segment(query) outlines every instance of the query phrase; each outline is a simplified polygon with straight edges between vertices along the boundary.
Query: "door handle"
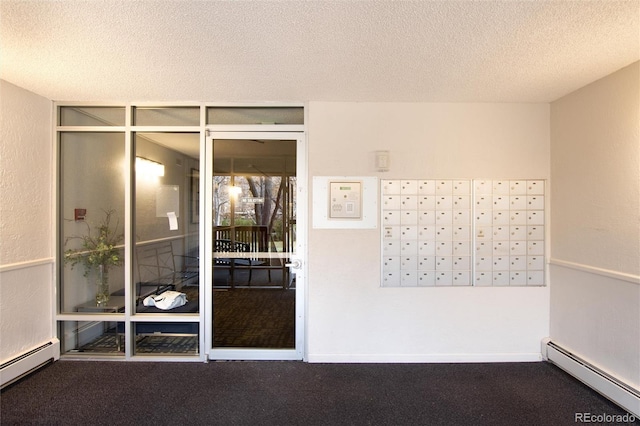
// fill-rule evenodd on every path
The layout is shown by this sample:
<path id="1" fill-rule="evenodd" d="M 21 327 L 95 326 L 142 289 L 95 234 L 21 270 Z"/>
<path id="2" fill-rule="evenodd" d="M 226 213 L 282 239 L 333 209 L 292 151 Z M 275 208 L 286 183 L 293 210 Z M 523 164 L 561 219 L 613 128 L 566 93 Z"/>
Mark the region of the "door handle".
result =
<path id="1" fill-rule="evenodd" d="M 288 267 L 295 269 L 301 269 L 302 265 L 302 261 L 298 259 L 294 259 L 290 261 L 292 262 L 290 263 L 286 263 L 285 266 Z"/>

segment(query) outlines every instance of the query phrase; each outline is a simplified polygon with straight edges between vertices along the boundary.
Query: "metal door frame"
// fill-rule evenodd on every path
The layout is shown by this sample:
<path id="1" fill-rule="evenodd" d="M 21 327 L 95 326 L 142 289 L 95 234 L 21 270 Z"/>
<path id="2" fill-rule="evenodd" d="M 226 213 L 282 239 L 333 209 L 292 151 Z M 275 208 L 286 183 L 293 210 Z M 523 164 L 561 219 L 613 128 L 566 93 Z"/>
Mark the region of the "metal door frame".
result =
<path id="1" fill-rule="evenodd" d="M 304 360 L 306 352 L 306 274 L 308 214 L 307 165 L 306 137 L 304 132 L 268 131 L 219 131 L 207 129 L 205 141 L 204 158 L 201 164 L 201 192 L 204 196 L 204 202 L 201 206 L 201 215 L 204 225 L 200 230 L 205 234 L 201 238 L 203 250 L 200 254 L 204 260 L 204 283 L 213 283 L 213 222 L 212 218 L 213 204 L 213 139 L 295 140 L 297 144 L 296 157 L 297 196 L 296 203 L 296 241 L 295 252 L 289 257 L 296 276 L 296 296 L 295 349 L 213 348 L 213 285 L 204 285 L 204 325 L 206 358 L 210 360 Z"/>

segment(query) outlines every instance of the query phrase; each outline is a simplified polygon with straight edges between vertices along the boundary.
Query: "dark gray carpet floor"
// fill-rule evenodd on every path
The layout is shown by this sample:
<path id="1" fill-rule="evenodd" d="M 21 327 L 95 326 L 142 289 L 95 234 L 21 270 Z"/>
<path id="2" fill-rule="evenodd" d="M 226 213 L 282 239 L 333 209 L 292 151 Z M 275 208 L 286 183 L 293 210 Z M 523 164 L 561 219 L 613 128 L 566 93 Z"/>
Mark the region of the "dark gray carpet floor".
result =
<path id="1" fill-rule="evenodd" d="M 4 389 L 0 397 L 0 424 L 5 425 L 36 424 L 49 425 L 375 425 L 575 425 L 575 413 L 625 415 L 624 411 L 549 363 L 445 364 L 311 364 L 299 362 L 239 362 L 173 363 L 71 361 L 59 361 Z"/>

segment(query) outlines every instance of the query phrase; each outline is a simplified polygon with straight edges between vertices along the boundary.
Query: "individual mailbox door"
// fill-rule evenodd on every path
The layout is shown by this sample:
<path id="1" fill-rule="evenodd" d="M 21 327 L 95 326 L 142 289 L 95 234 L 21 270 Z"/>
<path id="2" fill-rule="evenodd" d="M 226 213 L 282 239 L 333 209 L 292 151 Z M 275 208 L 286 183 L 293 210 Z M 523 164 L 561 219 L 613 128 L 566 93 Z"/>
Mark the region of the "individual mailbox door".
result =
<path id="1" fill-rule="evenodd" d="M 538 195 L 530 195 L 528 196 L 527 197 L 527 207 L 525 207 L 529 210 L 543 210 L 544 208 L 544 196 Z"/>
<path id="2" fill-rule="evenodd" d="M 527 218 L 527 222 L 525 222 L 529 225 L 543 225 L 544 223 L 544 211 L 540 210 L 536 210 L 532 211 L 528 211 Z"/>
<path id="3" fill-rule="evenodd" d="M 388 287 L 395 287 L 399 286 L 401 282 L 400 277 L 401 276 L 399 271 L 385 271 L 383 274 L 383 286 Z"/>
<path id="4" fill-rule="evenodd" d="M 383 259 L 383 269 L 385 272 L 388 271 L 399 271 L 400 269 L 400 257 L 398 256 L 385 256 Z"/>
<path id="5" fill-rule="evenodd" d="M 439 195 L 437 196 L 436 197 L 436 210 L 451 210 L 453 207 L 453 197 L 449 195 Z"/>
<path id="6" fill-rule="evenodd" d="M 401 211 L 400 214 L 400 224 L 403 225 L 417 225 L 418 223 L 418 214 L 416 210 L 411 210 L 409 211 Z"/>
<path id="7" fill-rule="evenodd" d="M 417 199 L 418 201 L 418 210 L 422 211 L 427 210 L 434 210 L 436 206 L 436 196 L 434 195 L 419 195 Z"/>
<path id="8" fill-rule="evenodd" d="M 398 240 L 385 240 L 383 243 L 383 254 L 386 256 L 399 256 L 401 253 L 401 242 Z"/>
<path id="9" fill-rule="evenodd" d="M 401 212 L 398 210 L 392 210 L 390 211 L 385 211 L 383 214 L 383 224 L 384 226 L 395 225 L 400 225 Z"/>
<path id="10" fill-rule="evenodd" d="M 418 270 L 428 270 L 432 271 L 435 270 L 435 256 L 419 256 L 418 259 Z"/>
<path id="11" fill-rule="evenodd" d="M 436 194 L 439 195 L 452 195 L 453 193 L 453 182 L 449 180 L 437 180 L 436 183 Z"/>
<path id="12" fill-rule="evenodd" d="M 543 255 L 544 253 L 544 245 L 542 241 L 529 241 L 528 243 L 527 254 L 530 255 Z"/>
<path id="13" fill-rule="evenodd" d="M 467 256 L 471 255 L 471 245 L 470 241 L 453 241 L 453 255 L 458 256 Z"/>
<path id="14" fill-rule="evenodd" d="M 452 272 L 450 271 L 437 271 L 436 274 L 436 286 L 451 286 L 453 283 L 452 276 Z"/>
<path id="15" fill-rule="evenodd" d="M 531 226 L 527 226 L 527 238 L 530 240 L 544 240 L 544 226 L 542 225 L 529 225 Z"/>
<path id="16" fill-rule="evenodd" d="M 492 197 L 491 195 L 477 195 L 476 198 L 476 208 L 478 209 L 485 210 L 489 210 L 493 208 Z"/>
<path id="17" fill-rule="evenodd" d="M 433 240 L 435 239 L 436 231 L 436 227 L 435 225 L 431 225 L 427 226 L 418 225 L 418 239 L 421 240 Z"/>
<path id="18" fill-rule="evenodd" d="M 435 241 L 431 240 L 419 240 L 417 244 L 418 244 L 418 254 L 422 256 L 431 256 L 436 254 L 436 245 Z"/>
<path id="19" fill-rule="evenodd" d="M 540 286 L 544 285 L 544 272 L 542 271 L 528 271 L 527 276 L 527 285 L 536 286 Z"/>
<path id="20" fill-rule="evenodd" d="M 508 286 L 510 277 L 508 271 L 496 271 L 498 272 L 493 272 L 493 285 L 496 286 Z"/>
<path id="21" fill-rule="evenodd" d="M 476 259 L 476 271 L 492 271 L 493 267 L 493 257 L 491 256 L 477 256 Z"/>
<path id="22" fill-rule="evenodd" d="M 525 271 L 527 268 L 527 261 L 526 256 L 510 256 L 510 270 L 520 270 Z"/>
<path id="23" fill-rule="evenodd" d="M 401 198 L 401 209 L 404 210 L 417 210 L 418 208 L 418 196 L 416 195 L 402 195 Z"/>
<path id="24" fill-rule="evenodd" d="M 436 254 L 442 256 L 451 256 L 453 253 L 452 241 L 436 241 Z"/>
<path id="25" fill-rule="evenodd" d="M 400 259 L 401 266 L 401 270 L 405 271 L 408 270 L 417 270 L 418 268 L 418 257 L 416 256 L 402 256 Z"/>
<path id="26" fill-rule="evenodd" d="M 522 286 L 527 285 L 527 276 L 525 271 L 514 271 L 510 272 L 510 285 L 515 286 Z"/>
<path id="27" fill-rule="evenodd" d="M 439 241 L 448 240 L 452 240 L 453 234 L 453 227 L 451 226 L 437 226 L 436 229 L 436 240 Z"/>
<path id="28" fill-rule="evenodd" d="M 469 224 L 470 222 L 471 213 L 470 210 L 454 210 L 453 213 L 453 221 L 454 225 L 462 225 Z"/>
<path id="29" fill-rule="evenodd" d="M 435 286 L 435 278 L 436 272 L 434 271 L 419 271 L 418 274 L 418 286 Z"/>
<path id="30" fill-rule="evenodd" d="M 493 198 L 493 209 L 496 210 L 509 210 L 509 196 L 507 195 L 494 195 Z"/>
<path id="31" fill-rule="evenodd" d="M 474 188 L 477 196 L 478 195 L 492 194 L 492 181 L 488 180 L 475 180 L 473 184 L 474 184 Z"/>
<path id="32" fill-rule="evenodd" d="M 439 224 L 443 225 L 447 224 L 449 225 L 453 223 L 453 212 L 449 210 L 447 211 L 436 211 L 436 223 Z"/>
<path id="33" fill-rule="evenodd" d="M 401 284 L 399 284 L 403 287 L 416 287 L 418 284 L 418 272 L 416 271 L 410 271 L 406 270 L 408 271 L 402 271 L 401 274 Z"/>
<path id="34" fill-rule="evenodd" d="M 418 214 L 418 224 L 421 225 L 434 225 L 436 222 L 436 215 L 435 211 L 419 211 Z"/>
<path id="35" fill-rule="evenodd" d="M 418 194 L 421 195 L 435 195 L 436 180 L 422 180 L 418 182 Z"/>
<path id="36" fill-rule="evenodd" d="M 418 187 L 417 181 L 413 180 L 404 180 L 402 181 L 401 182 L 401 189 L 400 193 L 403 195 L 417 195 Z"/>
<path id="37" fill-rule="evenodd" d="M 462 195 L 471 193 L 471 182 L 468 180 L 461 180 L 463 181 L 457 180 L 459 181 L 454 181 L 452 182 L 453 186 L 452 190 L 453 194 Z"/>
<path id="38" fill-rule="evenodd" d="M 401 237 L 402 240 L 417 240 L 418 238 L 418 226 L 416 225 L 409 225 L 407 226 L 402 226 L 400 227 Z"/>
<path id="39" fill-rule="evenodd" d="M 468 195 L 454 195 L 453 200 L 453 208 L 456 209 L 461 210 L 465 210 L 470 209 L 471 205 L 470 196 Z"/>
<path id="40" fill-rule="evenodd" d="M 452 284 L 455 286 L 468 286 L 471 284 L 470 281 L 470 275 L 469 271 L 453 271 L 452 274 Z"/>
<path id="41" fill-rule="evenodd" d="M 434 268 L 438 271 L 447 271 L 452 270 L 453 265 L 453 261 L 451 256 L 440 256 L 436 257 L 436 268 Z"/>
<path id="42" fill-rule="evenodd" d="M 454 256 L 453 259 L 452 269 L 458 271 L 465 270 L 467 271 L 471 269 L 471 261 L 469 256 Z"/>
<path id="43" fill-rule="evenodd" d="M 385 195 L 381 198 L 383 199 L 383 206 L 384 210 L 400 210 L 401 208 L 401 196 L 399 195 Z"/>
<path id="44" fill-rule="evenodd" d="M 527 181 L 527 194 L 532 195 L 540 195 L 544 194 L 544 181 L 540 180 L 531 180 Z"/>
<path id="45" fill-rule="evenodd" d="M 471 227 L 469 225 L 465 225 L 459 226 L 454 224 L 453 233 L 453 240 L 470 240 L 471 231 Z"/>
<path id="46" fill-rule="evenodd" d="M 512 181 L 510 182 L 510 186 L 509 193 L 512 195 L 525 195 L 527 192 L 527 182 L 525 181 Z"/>
<path id="47" fill-rule="evenodd" d="M 400 240 L 401 234 L 400 230 L 400 226 L 396 225 L 392 225 L 394 226 L 385 226 L 383 227 L 384 233 L 384 239 L 387 240 Z"/>
<path id="48" fill-rule="evenodd" d="M 402 240 L 401 243 L 400 248 L 401 246 L 400 254 L 403 256 L 414 256 L 418 255 L 418 242 L 415 240 L 410 240 L 406 241 Z"/>
<path id="49" fill-rule="evenodd" d="M 496 271 L 507 271 L 510 269 L 509 266 L 509 256 L 503 256 L 495 257 L 494 255 L 493 260 L 493 270 Z"/>
<path id="50" fill-rule="evenodd" d="M 526 240 L 527 238 L 527 230 L 526 226 L 520 225 L 512 225 L 514 226 L 510 226 L 510 239 L 515 240 Z"/>
<path id="51" fill-rule="evenodd" d="M 527 205 L 527 197 L 523 195 L 512 195 L 509 197 L 510 201 L 510 207 L 508 207 L 512 210 L 524 210 L 528 208 Z"/>
<path id="52" fill-rule="evenodd" d="M 492 193 L 495 195 L 509 195 L 509 181 L 493 181 L 493 188 Z"/>
<path id="53" fill-rule="evenodd" d="M 505 211 L 493 211 L 493 225 L 509 225 L 510 221 L 510 217 L 509 213 L 511 213 L 507 210 L 503 210 Z"/>
<path id="54" fill-rule="evenodd" d="M 475 273 L 475 285 L 478 286 L 490 286 L 493 284 L 492 281 L 492 272 L 480 271 Z"/>
<path id="55" fill-rule="evenodd" d="M 399 180 L 383 180 L 382 183 L 382 191 L 383 195 L 400 194 L 401 186 L 401 181 Z"/>

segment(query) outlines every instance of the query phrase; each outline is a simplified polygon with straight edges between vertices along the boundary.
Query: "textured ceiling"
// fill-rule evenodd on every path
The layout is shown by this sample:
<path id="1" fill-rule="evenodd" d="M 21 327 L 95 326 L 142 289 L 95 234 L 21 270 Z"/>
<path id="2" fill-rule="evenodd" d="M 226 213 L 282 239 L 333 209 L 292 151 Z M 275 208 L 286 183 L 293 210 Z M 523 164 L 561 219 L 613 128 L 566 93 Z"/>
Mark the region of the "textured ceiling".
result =
<path id="1" fill-rule="evenodd" d="M 640 0 L 624 1 L 182 1 L 22 1 L 0 0 L 0 78 L 56 101 L 354 101 L 497 102 L 549 102 L 640 59 Z"/>

